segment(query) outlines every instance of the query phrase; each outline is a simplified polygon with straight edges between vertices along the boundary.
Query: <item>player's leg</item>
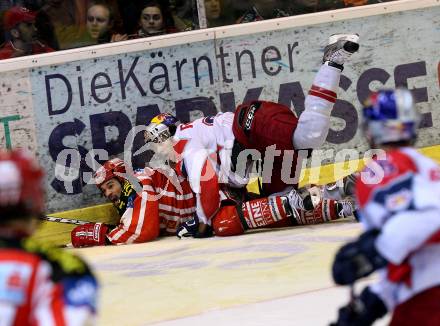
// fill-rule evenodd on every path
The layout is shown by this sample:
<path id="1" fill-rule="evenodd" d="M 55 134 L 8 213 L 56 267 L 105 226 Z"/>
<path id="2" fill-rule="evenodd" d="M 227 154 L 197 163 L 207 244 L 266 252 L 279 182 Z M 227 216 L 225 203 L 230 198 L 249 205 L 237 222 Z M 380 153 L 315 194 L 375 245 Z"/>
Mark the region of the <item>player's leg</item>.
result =
<path id="1" fill-rule="evenodd" d="M 331 111 L 336 100 L 340 77 L 344 64 L 350 56 L 358 50 L 359 46 L 359 36 L 356 34 L 337 34 L 331 36 L 328 44 L 324 51 L 323 64 L 316 75 L 311 88 L 305 101 L 305 109 L 302 113 L 299 118 L 298 124 L 293 136 L 293 140 L 295 149 L 315 149 L 321 147 L 327 136 L 329 128 Z"/>
<path id="2" fill-rule="evenodd" d="M 278 222 L 290 219 L 292 216 L 292 211 L 287 197 L 274 196 L 252 200 L 233 206 L 223 206 L 212 220 L 212 226 L 216 235 L 221 236 L 229 236 L 242 234 L 246 230 L 259 228 L 271 225 Z"/>
<path id="3" fill-rule="evenodd" d="M 321 198 L 317 199 L 299 192 L 293 189 L 288 194 L 284 195 L 271 196 L 252 200 L 235 205 L 230 205 L 222 206 L 212 220 L 212 227 L 216 235 L 221 236 L 230 236 L 242 234 L 249 229 L 279 227 L 283 227 L 297 225 L 308 225 L 322 223 L 353 215 L 353 207 L 351 203 Z"/>

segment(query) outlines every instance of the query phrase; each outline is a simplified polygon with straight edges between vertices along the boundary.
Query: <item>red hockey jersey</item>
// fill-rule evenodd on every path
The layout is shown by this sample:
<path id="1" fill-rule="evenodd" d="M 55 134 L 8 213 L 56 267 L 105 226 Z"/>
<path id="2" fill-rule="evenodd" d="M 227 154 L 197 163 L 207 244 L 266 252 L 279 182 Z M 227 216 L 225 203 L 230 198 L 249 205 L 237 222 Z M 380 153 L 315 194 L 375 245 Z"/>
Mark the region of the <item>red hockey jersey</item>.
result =
<path id="1" fill-rule="evenodd" d="M 120 220 L 120 224 L 108 234 L 108 239 L 115 244 L 122 243 L 126 244 L 131 243 L 139 243 L 153 240 L 161 234 L 166 235 L 174 235 L 180 224 L 188 219 L 192 218 L 195 212 L 195 199 L 187 180 L 172 173 L 172 170 L 154 170 L 146 167 L 142 172 L 135 174 L 143 189 L 133 197 L 135 199 L 128 201 L 126 210 Z"/>

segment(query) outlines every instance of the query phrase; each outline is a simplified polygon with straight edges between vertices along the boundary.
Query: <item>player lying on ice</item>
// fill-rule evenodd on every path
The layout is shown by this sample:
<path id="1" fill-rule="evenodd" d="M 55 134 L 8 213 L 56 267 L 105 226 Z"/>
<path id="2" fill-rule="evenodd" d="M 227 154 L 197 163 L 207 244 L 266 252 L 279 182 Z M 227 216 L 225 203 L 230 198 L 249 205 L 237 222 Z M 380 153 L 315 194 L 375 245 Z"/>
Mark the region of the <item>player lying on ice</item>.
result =
<path id="1" fill-rule="evenodd" d="M 380 91 L 372 95 L 367 105 L 363 110 L 365 134 L 372 148 L 384 149 L 384 157 L 378 156 L 358 178 L 355 187 L 361 221 L 366 231 L 355 241 L 344 245 L 337 254 L 333 266 L 333 278 L 337 284 L 351 285 L 357 280 L 378 271 L 379 281 L 366 287 L 358 298 L 352 298 L 351 303 L 339 310 L 337 325 L 371 325 L 377 319 L 383 317 L 389 310 L 393 314 L 390 326 L 440 325 L 440 168 L 435 162 L 421 154 L 411 147 L 415 141 L 419 120 L 410 91 L 403 89 Z"/>
<path id="2" fill-rule="evenodd" d="M 113 227 L 100 223 L 90 223 L 75 227 L 71 233 L 71 240 L 74 247 L 82 247 L 98 245 L 139 243 L 151 241 L 162 235 L 175 235 L 177 231 L 179 236 L 197 235 L 197 219 L 194 218 L 196 210 L 196 199 L 187 180 L 183 177 L 175 174 L 173 169 L 161 169 L 155 170 L 147 168 L 130 176 L 127 172 L 123 161 L 119 159 L 113 159 L 106 162 L 94 175 L 96 184 L 106 198 L 113 202 L 121 216 L 118 226 Z M 318 194 L 312 198 L 306 198 L 305 202 L 314 202 L 309 212 L 297 207 L 305 200 L 294 190 L 283 196 L 273 196 L 246 201 L 246 195 L 235 191 L 229 191 L 226 187 L 219 190 L 222 200 L 221 205 L 212 220 L 213 230 L 216 235 L 227 236 L 242 234 L 245 230 L 263 227 L 278 227 L 320 223 L 352 215 L 352 203 L 347 201 L 324 200 Z M 201 237 L 212 235 L 205 233 Z"/>
<path id="3" fill-rule="evenodd" d="M 155 152 L 168 155 L 170 160 L 176 162 L 176 170 L 178 174 L 187 178 L 196 198 L 196 214 L 200 222 L 197 233 L 191 232 L 196 236 L 203 236 L 204 232 L 209 233 L 209 226 L 221 207 L 222 198 L 219 191 L 223 183 L 232 188 L 244 188 L 249 180 L 249 173 L 255 160 L 262 158 L 263 183 L 262 194 L 266 196 L 273 194 L 287 194 L 292 189 L 297 189 L 297 183 L 292 176 L 299 175 L 297 169 L 302 164 L 297 162 L 299 152 L 307 153 L 322 146 L 328 134 L 331 111 L 336 100 L 340 77 L 345 62 L 359 47 L 357 34 L 339 34 L 331 36 L 324 52 L 323 63 L 315 77 L 313 84 L 305 100 L 305 109 L 298 119 L 291 109 L 281 104 L 263 101 L 255 101 L 238 106 L 235 112 L 219 113 L 215 116 L 198 119 L 190 123 L 181 123 L 170 114 L 162 114 L 153 118 L 147 126 L 145 137 L 146 141 L 151 143 Z M 304 209 L 304 204 L 299 202 L 297 208 Z"/>
<path id="4" fill-rule="evenodd" d="M 19 325 L 48 326 L 90 326 L 95 324 L 96 318 L 98 287 L 97 281 L 86 263 L 79 258 L 63 250 L 39 245 L 28 238 L 36 231 L 39 223 L 38 217 L 44 213 L 44 200 L 43 171 L 38 165 L 36 159 L 21 150 L 14 150 L 8 151 L 1 149 L 0 154 L 0 303 L 0 325 L 5 326 Z"/>

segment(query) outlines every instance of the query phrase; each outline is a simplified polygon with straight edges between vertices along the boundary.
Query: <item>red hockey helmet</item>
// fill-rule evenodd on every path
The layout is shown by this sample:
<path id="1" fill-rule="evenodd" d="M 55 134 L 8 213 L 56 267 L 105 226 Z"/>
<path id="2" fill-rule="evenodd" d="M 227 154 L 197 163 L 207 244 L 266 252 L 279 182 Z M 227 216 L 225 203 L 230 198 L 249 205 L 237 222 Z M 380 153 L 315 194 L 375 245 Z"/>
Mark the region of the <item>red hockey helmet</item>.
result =
<path id="1" fill-rule="evenodd" d="M 43 185 L 43 178 L 44 172 L 38 164 L 36 159 L 29 152 L 19 149 L 12 150 L 0 150 L 0 221 L 3 221 L 14 218 L 24 218 L 39 215 L 44 213 L 44 203 L 45 191 Z"/>
<path id="2" fill-rule="evenodd" d="M 118 158 L 114 158 L 105 162 L 100 168 L 96 170 L 93 176 L 95 183 L 100 190 L 102 184 L 115 177 L 122 185 L 126 179 L 123 176 L 126 172 L 125 164 L 124 161 Z"/>

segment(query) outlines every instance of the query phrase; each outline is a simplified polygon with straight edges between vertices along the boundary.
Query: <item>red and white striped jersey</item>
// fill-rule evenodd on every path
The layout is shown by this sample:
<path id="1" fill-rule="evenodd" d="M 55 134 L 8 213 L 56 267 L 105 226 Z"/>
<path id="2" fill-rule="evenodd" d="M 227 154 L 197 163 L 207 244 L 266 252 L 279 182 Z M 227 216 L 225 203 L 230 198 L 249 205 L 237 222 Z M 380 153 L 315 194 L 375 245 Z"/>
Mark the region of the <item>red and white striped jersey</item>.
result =
<path id="1" fill-rule="evenodd" d="M 136 177 L 142 186 L 142 191 L 134 196 L 134 199 L 129 201 L 126 210 L 120 220 L 120 224 L 108 234 L 108 238 L 113 244 L 124 243 L 139 243 L 153 240 L 160 235 L 174 235 L 181 223 L 193 217 L 195 210 L 195 197 L 187 180 L 169 172 L 173 170 L 154 170 L 146 167 L 142 172 L 136 174 Z"/>
<path id="2" fill-rule="evenodd" d="M 356 183 L 356 193 L 359 204 L 362 222 L 367 229 L 379 229 L 381 232 L 375 243 L 377 251 L 388 260 L 389 265 L 381 271 L 381 281 L 370 288 L 384 300 L 390 310 L 408 300 L 417 294 L 432 287 L 440 285 L 440 211 L 440 167 L 430 159 L 410 148 L 403 148 L 387 152 L 385 157 L 372 161 L 367 169 L 362 172 Z"/>

